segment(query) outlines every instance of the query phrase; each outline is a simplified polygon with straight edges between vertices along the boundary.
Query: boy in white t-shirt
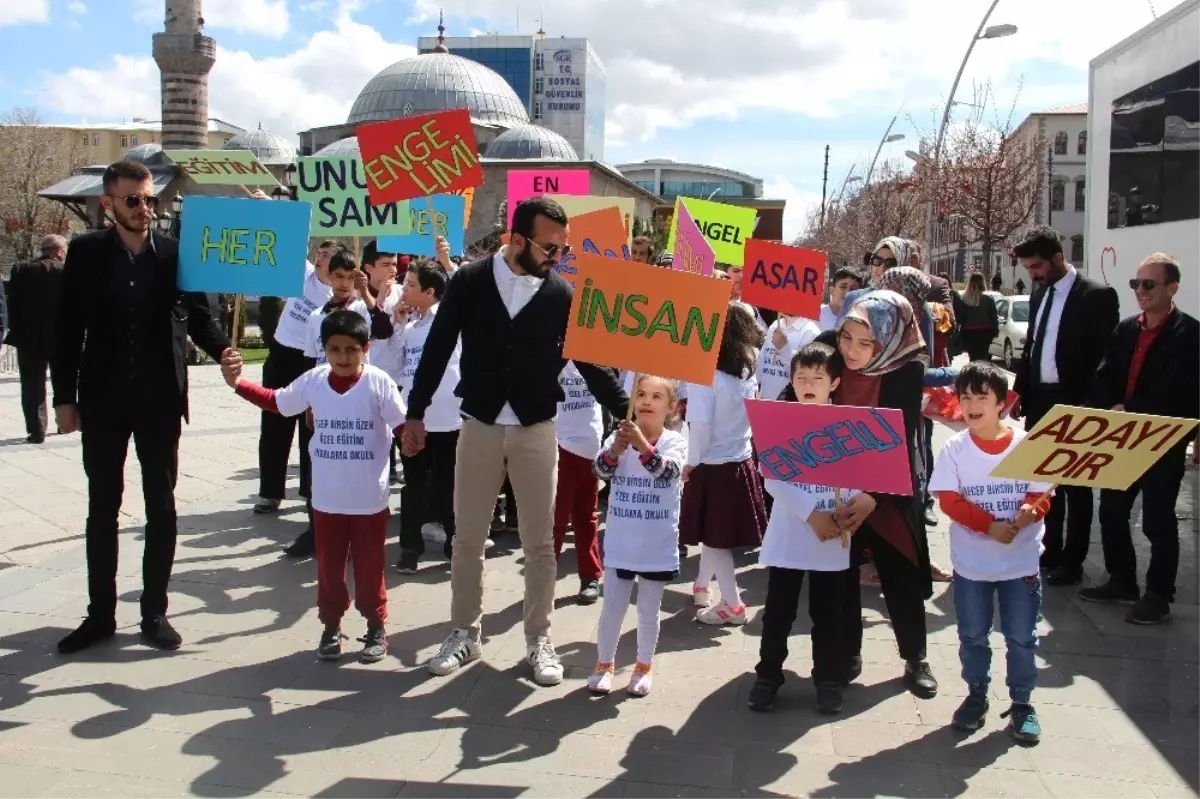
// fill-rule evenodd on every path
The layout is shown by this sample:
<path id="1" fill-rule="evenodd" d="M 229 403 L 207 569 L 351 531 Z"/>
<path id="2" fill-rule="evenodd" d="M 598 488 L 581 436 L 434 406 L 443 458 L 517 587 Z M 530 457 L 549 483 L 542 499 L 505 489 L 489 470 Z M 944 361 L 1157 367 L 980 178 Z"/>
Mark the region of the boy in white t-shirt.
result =
<path id="1" fill-rule="evenodd" d="M 863 287 L 863 278 L 862 273 L 853 267 L 844 266 L 837 269 L 834 273 L 829 292 L 830 303 L 822 305 L 818 325 L 821 332 L 833 330 L 836 326 L 847 294 Z"/>
<path id="2" fill-rule="evenodd" d="M 757 676 L 748 698 L 751 710 L 770 711 L 784 679 L 783 667 L 788 653 L 787 644 L 796 615 L 806 572 L 809 580 L 809 609 L 813 658 L 812 678 L 816 688 L 818 712 L 840 713 L 844 688 L 856 675 L 862 664 L 847 651 L 857 639 L 852 626 L 862 624 L 857 570 L 851 568 L 850 533 L 839 528 L 834 514 L 839 504 L 860 492 L 853 490 L 765 479 L 764 487 L 775 499 L 760 554 L 760 564 L 768 566 L 768 584 Z M 790 361 L 789 381 L 781 400 L 806 404 L 827 405 L 844 369 L 841 355 L 829 345 L 814 343 L 802 347 Z"/>
<path id="3" fill-rule="evenodd" d="M 816 323 L 802 317 L 780 314 L 767 330 L 764 344 L 759 353 L 757 363 L 757 374 L 760 398 L 776 401 L 789 382 L 790 366 L 793 355 L 802 347 L 813 341 L 821 333 Z"/>
<path id="4" fill-rule="evenodd" d="M 593 469 L 593 463 L 600 451 L 604 432 L 601 408 L 573 362 L 568 361 L 558 379 L 566 398 L 558 404 L 555 426 L 559 452 L 553 531 L 556 558 L 561 556 L 568 524 L 572 527 L 580 587 L 577 599 L 579 604 L 589 605 L 599 601 L 602 570 L 598 537 L 598 501 L 600 482 Z"/>
<path id="5" fill-rule="evenodd" d="M 415 573 L 425 548 L 422 527 L 427 523 L 435 522 L 441 525 L 446 535 L 442 553 L 451 558 L 456 529 L 454 511 L 454 478 L 459 434 L 462 424 L 461 399 L 454 394 L 460 378 L 461 339 L 447 363 L 446 369 L 425 416 L 426 446 L 415 456 L 401 456 L 406 481 L 401 491 L 400 524 L 400 557 L 394 568 L 405 574 Z M 406 397 L 410 391 L 443 295 L 448 284 L 444 268 L 432 261 L 423 259 L 412 262 L 408 267 L 403 284 L 401 303 L 394 312 L 394 319 L 404 324 L 393 337 L 393 346 L 398 353 L 399 383 Z"/>
<path id="6" fill-rule="evenodd" d="M 1008 395 L 1007 375 L 997 366 L 984 362 L 973 362 L 959 371 L 955 386 L 968 428 L 949 438 L 937 458 L 928 490 L 937 494 L 942 511 L 951 519 L 950 534 L 954 602 L 960 643 L 959 655 L 969 694 L 953 715 L 952 725 L 969 732 L 982 728 L 988 708 L 991 656 L 989 637 L 997 604 L 1007 648 L 1007 682 L 1012 705 L 1001 717 L 1011 717 L 1008 729 L 1016 740 L 1035 743 L 1042 730 L 1030 701 L 1038 673 L 1035 657 L 1042 590 L 1039 564 L 1050 485 L 990 476 L 992 471 L 1020 442 L 1026 433 L 1005 426 L 1000 417 Z"/>
<path id="7" fill-rule="evenodd" d="M 320 332 L 328 362 L 313 368 L 282 390 L 266 389 L 241 377 L 242 363 L 240 354 L 230 353 L 221 362 L 225 379 L 241 397 L 264 409 L 289 416 L 311 411 L 315 429 L 310 448 L 313 467 L 313 504 L 317 549 L 317 600 L 319 617 L 325 626 L 317 651 L 322 659 L 334 660 L 342 655 L 341 619 L 350 605 L 346 576 L 347 558 L 354 569 L 355 605 L 368 623 L 361 660 L 376 663 L 387 654 L 387 588 L 385 582 L 385 547 L 389 509 L 388 455 L 394 436 L 404 425 L 406 407 L 392 379 L 381 370 L 366 363 L 370 337 L 367 323 L 354 311 L 336 310 L 323 319 Z"/>

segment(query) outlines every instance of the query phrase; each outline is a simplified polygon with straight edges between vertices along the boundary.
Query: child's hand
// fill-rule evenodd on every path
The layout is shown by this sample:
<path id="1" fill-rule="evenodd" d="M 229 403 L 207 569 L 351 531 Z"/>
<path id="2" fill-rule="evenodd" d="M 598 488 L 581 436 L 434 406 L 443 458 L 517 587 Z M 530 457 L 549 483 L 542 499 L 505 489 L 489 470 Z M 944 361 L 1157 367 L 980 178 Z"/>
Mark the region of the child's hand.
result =
<path id="1" fill-rule="evenodd" d="M 1018 529 L 1013 524 L 998 521 L 992 523 L 988 531 L 988 536 L 994 540 L 1006 545 L 1011 543 L 1018 533 Z"/>
<path id="2" fill-rule="evenodd" d="M 609 452 L 616 458 L 620 458 L 630 446 L 631 440 L 628 431 L 619 426 Z"/>
<path id="3" fill-rule="evenodd" d="M 808 519 L 809 524 L 817 538 L 823 542 L 837 539 L 841 537 L 842 531 L 838 526 L 833 513 L 825 512 L 813 512 Z"/>
<path id="4" fill-rule="evenodd" d="M 1037 521 L 1037 516 L 1034 510 L 1035 505 L 1022 505 L 1013 521 L 1013 525 L 1017 530 L 1021 530 Z"/>
<path id="5" fill-rule="evenodd" d="M 313 432 L 315 429 L 315 418 L 311 408 L 305 411 L 305 422 L 310 432 Z"/>
<path id="6" fill-rule="evenodd" d="M 641 429 L 634 422 L 627 420 L 622 420 L 619 425 L 618 430 L 618 435 L 625 434 L 627 437 L 629 445 L 641 454 L 645 454 L 653 451 L 653 447 L 649 443 Z"/>
<path id="7" fill-rule="evenodd" d="M 239 379 L 242 373 L 243 363 L 243 359 L 240 353 L 232 348 L 227 348 L 221 357 L 221 365 L 222 375 L 228 386 L 236 388 Z"/>
<path id="8" fill-rule="evenodd" d="M 690 477 L 695 467 L 691 465 L 684 465 L 682 472 L 682 482 L 686 483 Z"/>
<path id="9" fill-rule="evenodd" d="M 847 503 L 838 508 L 834 514 L 836 520 L 841 529 L 853 532 L 860 526 L 874 510 L 877 502 L 869 494 L 861 493 L 854 497 Z"/>
<path id="10" fill-rule="evenodd" d="M 408 312 L 408 308 L 402 304 L 404 303 L 398 303 L 394 308 L 392 313 L 393 317 L 393 323 L 397 325 L 402 325 L 406 324 Z"/>
<path id="11" fill-rule="evenodd" d="M 782 351 L 786 345 L 788 341 L 787 337 L 781 328 L 777 326 L 772 336 L 772 344 L 777 351 Z"/>
<path id="12" fill-rule="evenodd" d="M 359 270 L 354 271 L 354 280 L 355 288 L 362 300 L 372 309 L 375 303 L 370 291 L 369 282 L 366 273 Z"/>
<path id="13" fill-rule="evenodd" d="M 455 267 L 450 255 L 450 247 L 447 240 L 439 235 L 435 240 L 436 260 L 446 269 L 448 274 L 453 272 Z"/>

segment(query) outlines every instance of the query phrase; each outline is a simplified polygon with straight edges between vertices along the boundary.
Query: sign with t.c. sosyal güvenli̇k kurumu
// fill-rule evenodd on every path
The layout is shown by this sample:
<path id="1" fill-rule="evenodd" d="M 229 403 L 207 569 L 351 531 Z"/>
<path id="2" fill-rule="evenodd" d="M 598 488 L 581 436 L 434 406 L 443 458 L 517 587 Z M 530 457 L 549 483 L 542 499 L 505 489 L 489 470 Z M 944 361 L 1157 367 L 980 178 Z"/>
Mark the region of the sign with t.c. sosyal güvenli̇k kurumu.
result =
<path id="1" fill-rule="evenodd" d="M 177 284 L 180 291 L 286 297 L 302 296 L 308 250 L 310 205 L 303 202 L 265 202 L 253 199 L 192 195 L 185 198 L 179 247 Z"/>
<path id="2" fill-rule="evenodd" d="M 356 133 L 365 170 L 369 194 L 373 203 L 379 204 L 454 192 L 483 184 L 483 175 L 469 113 L 465 108 L 356 126 Z"/>
<path id="3" fill-rule="evenodd" d="M 809 319 L 819 319 L 829 255 L 824 252 L 751 238 L 746 244 L 742 288 L 742 300 L 751 305 Z"/>
<path id="4" fill-rule="evenodd" d="M 1003 461 L 992 470 L 991 477 L 1122 490 L 1127 489 L 1153 465 L 1197 426 L 1198 420 L 1109 411 L 1056 404 L 1034 427 Z"/>
<path id="5" fill-rule="evenodd" d="M 726 282 L 619 259 L 583 254 L 574 259 L 576 284 L 564 347 L 564 358 L 707 385 L 713 382 L 730 293 Z"/>
<path id="6" fill-rule="evenodd" d="M 196 183 L 209 185 L 278 186 L 279 182 L 249 150 L 163 150 L 164 155 L 180 167 L 181 171 Z"/>
<path id="7" fill-rule="evenodd" d="M 458 195 L 434 195 L 430 198 L 433 209 L 428 209 L 425 202 L 408 203 L 412 231 L 405 235 L 387 235 L 377 238 L 378 251 L 421 256 L 432 258 L 436 256 L 436 237 L 442 237 L 447 241 L 452 255 L 462 254 L 465 235 L 463 224 L 465 197 Z"/>
<path id="8" fill-rule="evenodd" d="M 781 401 L 748 399 L 745 403 L 751 425 L 761 472 L 768 479 L 899 495 L 911 495 L 913 490 L 911 470 L 902 413 L 894 409 L 831 405 L 814 405 Z"/>
<path id="9" fill-rule="evenodd" d="M 713 249 L 718 263 L 734 266 L 743 265 L 745 244 L 753 236 L 758 212 L 754 208 L 714 202 L 693 198 L 677 198 L 676 205 L 685 204 L 691 216 Z M 672 223 L 666 249 L 675 252 L 676 226 Z"/>
<path id="10" fill-rule="evenodd" d="M 310 227 L 310 236 L 315 237 L 400 235 L 407 234 L 410 229 L 409 205 L 407 201 L 374 205 L 368 197 L 365 173 L 361 159 L 352 155 L 341 156 L 304 156 L 297 159 L 297 199 L 313 206 Z"/>

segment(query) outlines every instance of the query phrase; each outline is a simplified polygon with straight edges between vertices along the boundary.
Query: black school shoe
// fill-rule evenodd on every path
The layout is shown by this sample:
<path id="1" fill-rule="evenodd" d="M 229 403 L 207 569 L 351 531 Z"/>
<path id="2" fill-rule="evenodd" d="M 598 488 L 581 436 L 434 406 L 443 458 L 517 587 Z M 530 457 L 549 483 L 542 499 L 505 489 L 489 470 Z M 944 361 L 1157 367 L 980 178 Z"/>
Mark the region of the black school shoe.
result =
<path id="1" fill-rule="evenodd" d="M 836 714 L 841 712 L 843 705 L 843 688 L 842 684 L 835 682 L 816 683 L 817 705 L 818 712 L 824 714 Z"/>
<path id="2" fill-rule="evenodd" d="M 933 698 L 937 694 L 938 684 L 931 672 L 928 662 L 923 660 L 911 660 L 906 662 L 903 680 L 904 687 L 911 693 L 919 698 Z"/>
<path id="3" fill-rule="evenodd" d="M 116 629 L 115 620 L 99 620 L 89 616 L 81 623 L 79 627 L 59 641 L 57 647 L 60 654 L 71 654 L 88 648 L 99 642 L 114 636 Z"/>
<path id="4" fill-rule="evenodd" d="M 1137 602 L 1125 617 L 1127 622 L 1140 625 L 1155 625 L 1169 621 L 1171 617 L 1170 604 L 1164 597 L 1148 591 Z"/>
<path id="5" fill-rule="evenodd" d="M 143 619 L 140 626 L 142 640 L 147 644 L 156 648 L 169 651 L 178 650 L 182 644 L 182 638 L 164 615 L 151 618 Z"/>
<path id="6" fill-rule="evenodd" d="M 285 556 L 292 558 L 307 558 L 315 555 L 315 535 L 312 529 L 310 528 L 297 537 L 293 543 L 284 550 Z"/>
<path id="7" fill-rule="evenodd" d="M 342 654 L 342 641 L 344 637 L 338 624 L 327 624 L 320 639 L 318 649 L 318 655 L 320 659 L 330 661 L 339 659 Z"/>
<path id="8" fill-rule="evenodd" d="M 388 650 L 388 643 L 387 634 L 383 624 L 370 624 L 366 634 L 363 638 L 357 639 L 365 645 L 360 653 L 360 660 L 364 663 L 374 663 L 383 660 Z"/>
<path id="9" fill-rule="evenodd" d="M 774 703 L 781 686 L 773 681 L 762 677 L 757 677 L 749 693 L 748 702 L 750 709 L 757 712 L 767 712 L 773 709 Z"/>
<path id="10" fill-rule="evenodd" d="M 577 603 L 581 605 L 591 605 L 596 603 L 600 597 L 600 582 L 597 580 L 583 580 L 577 598 Z"/>
<path id="11" fill-rule="evenodd" d="M 419 567 L 420 553 L 413 551 L 402 551 L 399 559 L 395 565 L 395 570 L 402 574 L 413 574 L 417 573 Z"/>
<path id="12" fill-rule="evenodd" d="M 861 676 L 863 668 L 863 661 L 861 656 L 854 656 L 851 660 L 846 676 L 842 684 L 843 689 Z"/>

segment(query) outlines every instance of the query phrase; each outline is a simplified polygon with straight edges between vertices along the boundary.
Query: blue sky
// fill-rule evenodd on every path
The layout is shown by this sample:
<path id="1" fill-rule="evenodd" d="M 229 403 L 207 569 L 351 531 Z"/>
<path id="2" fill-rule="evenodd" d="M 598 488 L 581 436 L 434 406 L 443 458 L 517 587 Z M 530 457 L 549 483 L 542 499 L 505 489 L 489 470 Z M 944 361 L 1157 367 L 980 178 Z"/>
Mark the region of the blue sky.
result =
<path id="1" fill-rule="evenodd" d="M 901 111 L 895 129 L 907 140 L 885 147 L 883 159 L 901 159 L 921 134 L 932 132 L 963 52 L 989 3 L 982 0 L 558 0 L 546 6 L 545 28 L 551 35 L 589 36 L 608 70 L 606 160 L 612 163 L 660 157 L 726 166 L 764 178 L 768 194 L 788 198 L 787 232 L 800 232 L 806 211 L 820 201 L 823 147 L 831 144 L 830 180 L 838 185 L 854 164 L 861 175 L 892 116 Z M 483 32 L 530 33 L 537 28 L 541 2 L 503 0 L 204 0 L 206 31 L 221 47 L 211 83 L 210 113 L 247 128 L 259 124 L 285 134 L 342 120 L 362 85 L 378 70 L 414 52 L 417 36 L 435 34 L 438 10 L 444 9 L 450 36 Z M 158 74 L 150 56 L 151 35 L 162 27 L 164 0 L 0 0 L 0 50 L 11 67 L 0 71 L 0 109 L 32 106 L 53 122 L 100 122 L 140 116 L 158 118 Z M 1146 0 L 1002 0 L 989 22 L 1017 24 L 1017 35 L 978 43 L 957 96 L 969 101 L 973 85 L 991 80 L 998 102 L 1006 108 L 1016 99 L 1019 120 L 1030 112 L 1087 100 L 1087 61 L 1153 19 Z M 1155 0 L 1160 15 L 1179 1 Z"/>

